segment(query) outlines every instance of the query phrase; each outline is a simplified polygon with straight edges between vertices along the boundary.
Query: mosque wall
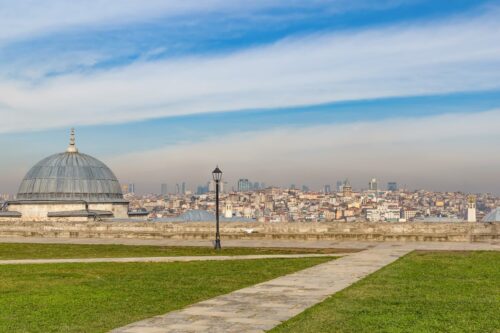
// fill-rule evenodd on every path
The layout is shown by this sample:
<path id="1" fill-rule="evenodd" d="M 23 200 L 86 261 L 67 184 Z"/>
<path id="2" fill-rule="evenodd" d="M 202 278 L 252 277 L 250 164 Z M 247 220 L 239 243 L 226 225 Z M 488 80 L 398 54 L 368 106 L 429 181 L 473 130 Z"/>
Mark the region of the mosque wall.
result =
<path id="1" fill-rule="evenodd" d="M 444 241 L 473 242 L 500 240 L 500 222 L 490 223 L 462 223 L 458 222 L 442 223 L 391 223 L 383 222 L 373 223 L 361 222 L 283 223 L 269 224 L 253 222 L 249 223 L 221 222 L 221 239 L 247 239 L 302 240 L 306 241 L 323 240 L 416 241 Z M 185 222 L 171 223 L 137 222 L 99 222 L 91 221 L 84 223 L 73 222 L 63 219 L 50 222 L 23 221 L 11 218 L 2 218 L 0 222 L 0 237 L 34 237 L 93 238 L 177 239 L 213 239 L 215 231 L 215 222 Z"/>
<path id="2" fill-rule="evenodd" d="M 112 212 L 115 218 L 128 218 L 128 210 L 129 206 L 127 201 L 123 203 L 93 203 L 89 204 L 89 209 L 92 210 L 97 210 L 108 211 Z"/>
<path id="3" fill-rule="evenodd" d="M 26 203 L 17 203 L 13 202 L 7 207 L 8 211 L 16 211 L 22 213 L 22 220 L 43 221 L 48 220 L 47 213 L 50 212 L 66 211 L 85 210 L 85 203 L 32 203 L 34 204 Z"/>
<path id="4" fill-rule="evenodd" d="M 44 203 L 39 202 L 29 203 L 25 202 L 21 203 L 11 202 L 7 208 L 8 211 L 14 211 L 22 213 L 22 221 L 35 221 L 39 222 L 48 221 L 57 221 L 61 220 L 64 221 L 85 222 L 89 219 L 82 217 L 73 217 L 61 218 L 49 217 L 46 215 L 50 212 L 80 211 L 86 209 L 85 203 L 76 202 Z M 94 210 L 109 211 L 113 213 L 116 218 L 128 218 L 128 202 L 118 203 L 88 203 L 88 210 Z"/>

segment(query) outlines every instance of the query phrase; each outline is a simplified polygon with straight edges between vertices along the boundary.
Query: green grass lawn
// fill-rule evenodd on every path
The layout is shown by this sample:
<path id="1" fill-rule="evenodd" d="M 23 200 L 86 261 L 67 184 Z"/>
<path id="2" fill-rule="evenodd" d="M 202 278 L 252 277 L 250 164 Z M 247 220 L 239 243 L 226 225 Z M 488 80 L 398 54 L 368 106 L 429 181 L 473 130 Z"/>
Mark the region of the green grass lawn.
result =
<path id="1" fill-rule="evenodd" d="M 190 304 L 303 269 L 333 259 L 322 257 L 318 258 L 245 260 L 217 262 L 155 263 L 108 263 L 74 264 L 9 265 L 0 266 L 0 332 L 105 332 L 113 328 L 122 326 L 132 322 L 178 309 Z"/>
<path id="2" fill-rule="evenodd" d="M 500 332 L 500 252 L 414 252 L 351 286 L 272 330 L 271 333 L 286 332 L 298 332 L 302 333 L 315 332 L 413 332 L 417 333 L 432 332 Z"/>
<path id="3" fill-rule="evenodd" d="M 178 256 L 233 255 L 274 254 L 324 253 L 332 253 L 345 252 L 350 250 L 291 248 L 224 248 L 220 251 L 216 251 L 212 248 L 206 247 L 183 247 L 161 246 L 142 246 L 120 245 L 99 245 L 61 244 L 8 243 L 0 243 L 0 260 L 15 259 L 24 259 L 89 258 L 130 257 Z"/>

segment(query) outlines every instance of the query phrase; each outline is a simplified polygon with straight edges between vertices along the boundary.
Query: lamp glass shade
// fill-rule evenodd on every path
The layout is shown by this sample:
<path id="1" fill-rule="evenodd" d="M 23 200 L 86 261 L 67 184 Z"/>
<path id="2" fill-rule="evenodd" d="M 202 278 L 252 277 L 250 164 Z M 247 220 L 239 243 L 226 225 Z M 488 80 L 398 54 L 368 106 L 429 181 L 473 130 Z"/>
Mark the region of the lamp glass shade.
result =
<path id="1" fill-rule="evenodd" d="M 218 167 L 218 165 L 212 173 L 214 181 L 220 181 L 222 178 L 222 172 Z"/>

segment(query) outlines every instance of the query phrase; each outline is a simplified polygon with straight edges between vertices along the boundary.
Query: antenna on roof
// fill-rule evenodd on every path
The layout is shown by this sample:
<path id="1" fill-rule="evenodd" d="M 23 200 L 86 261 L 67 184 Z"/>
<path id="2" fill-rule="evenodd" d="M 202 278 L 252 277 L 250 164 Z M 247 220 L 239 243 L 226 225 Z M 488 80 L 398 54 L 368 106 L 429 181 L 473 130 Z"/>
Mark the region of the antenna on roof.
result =
<path id="1" fill-rule="evenodd" d="M 66 151 L 70 153 L 77 153 L 78 151 L 78 150 L 75 145 L 75 132 L 74 128 L 71 128 L 70 138 L 70 142 L 68 147 Z"/>

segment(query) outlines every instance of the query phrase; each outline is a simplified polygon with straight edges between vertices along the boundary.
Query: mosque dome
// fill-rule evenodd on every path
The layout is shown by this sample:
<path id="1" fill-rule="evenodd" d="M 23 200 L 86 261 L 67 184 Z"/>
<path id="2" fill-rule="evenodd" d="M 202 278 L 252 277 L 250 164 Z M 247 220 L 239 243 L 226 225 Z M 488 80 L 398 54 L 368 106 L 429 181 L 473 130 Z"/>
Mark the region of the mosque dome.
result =
<path id="1" fill-rule="evenodd" d="M 71 135 L 70 144 L 66 151 L 62 153 L 52 155 L 42 160 L 32 167 L 21 182 L 17 196 L 17 200 L 83 200 L 89 202 L 115 202 L 124 201 L 120 185 L 114 173 L 102 162 L 86 154 L 79 153 L 75 145 L 74 132 L 72 129 Z"/>

